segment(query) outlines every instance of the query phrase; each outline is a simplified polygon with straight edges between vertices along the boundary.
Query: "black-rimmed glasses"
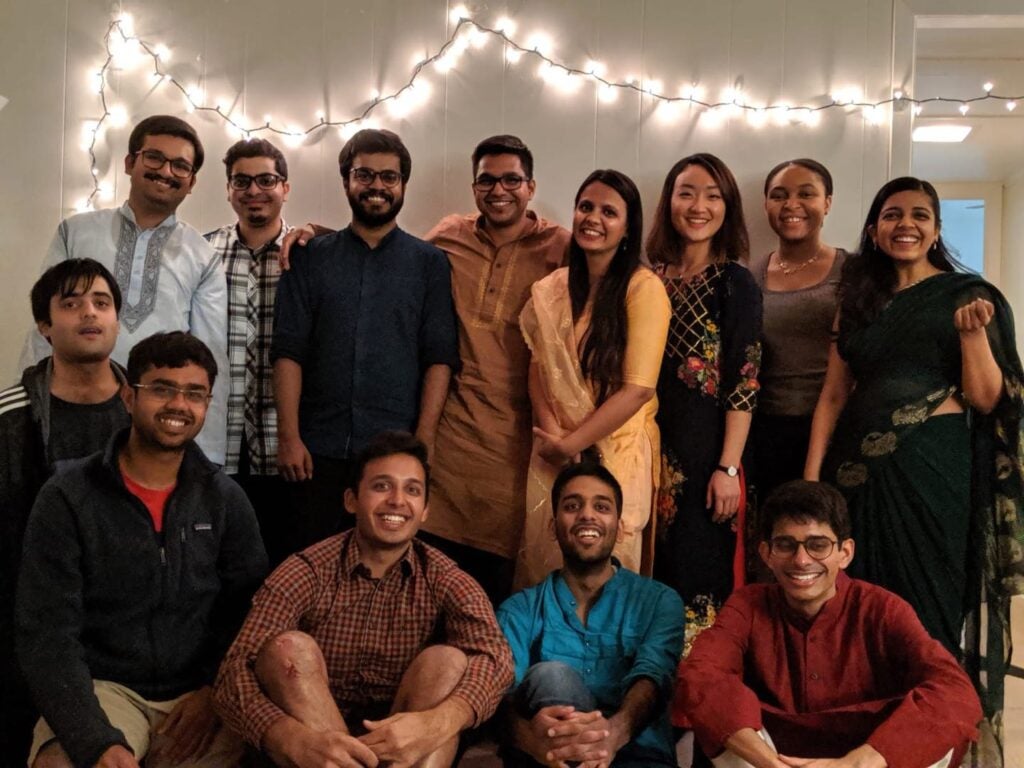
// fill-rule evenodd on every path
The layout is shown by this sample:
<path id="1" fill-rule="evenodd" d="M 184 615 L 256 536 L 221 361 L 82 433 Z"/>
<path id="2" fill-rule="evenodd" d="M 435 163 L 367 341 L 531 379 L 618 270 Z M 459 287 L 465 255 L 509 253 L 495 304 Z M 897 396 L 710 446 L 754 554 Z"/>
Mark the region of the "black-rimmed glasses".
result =
<path id="1" fill-rule="evenodd" d="M 378 171 L 363 167 L 351 169 L 351 177 L 361 184 L 368 186 L 374 183 L 375 179 L 380 178 L 382 184 L 386 187 L 395 187 L 401 180 L 401 173 L 390 169 Z"/>
<path id="2" fill-rule="evenodd" d="M 810 536 L 802 540 L 797 539 L 791 536 L 777 536 L 770 539 L 769 548 L 771 553 L 781 557 L 791 557 L 795 555 L 798 549 L 802 545 L 809 556 L 816 560 L 824 560 L 832 553 L 835 546 L 838 542 L 825 536 Z"/>
<path id="3" fill-rule="evenodd" d="M 240 173 L 235 173 L 229 179 L 229 184 L 233 189 L 241 191 L 247 190 L 255 180 L 257 187 L 263 190 L 272 190 L 280 183 L 286 181 L 285 177 L 272 173 L 264 173 L 253 176 Z"/>
<path id="4" fill-rule="evenodd" d="M 508 173 L 498 177 L 493 176 L 489 174 L 482 174 L 474 180 L 473 185 L 474 189 L 484 192 L 492 190 L 499 182 L 503 188 L 508 191 L 513 191 L 520 188 L 524 181 L 529 180 L 517 174 Z"/>
<path id="5" fill-rule="evenodd" d="M 161 170 L 165 164 L 169 164 L 172 175 L 182 179 L 190 177 L 194 172 L 194 166 L 189 162 L 182 158 L 167 158 L 161 151 L 149 149 L 143 149 L 134 154 L 142 159 L 143 166 L 151 170 Z"/>
<path id="6" fill-rule="evenodd" d="M 195 405 L 206 405 L 211 399 L 213 395 L 204 389 L 179 388 L 168 384 L 145 384 L 138 383 L 130 385 L 136 389 L 146 390 L 154 399 L 163 402 L 170 402 L 180 393 L 188 403 Z"/>

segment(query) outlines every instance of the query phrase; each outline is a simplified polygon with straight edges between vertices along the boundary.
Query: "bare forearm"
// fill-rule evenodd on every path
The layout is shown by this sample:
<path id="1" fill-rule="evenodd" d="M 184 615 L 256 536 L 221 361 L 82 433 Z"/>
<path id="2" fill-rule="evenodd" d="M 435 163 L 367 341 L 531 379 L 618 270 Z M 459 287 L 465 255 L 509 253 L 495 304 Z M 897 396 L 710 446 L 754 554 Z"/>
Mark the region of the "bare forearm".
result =
<path id="1" fill-rule="evenodd" d="M 575 430 L 565 437 L 564 448 L 571 455 L 582 451 L 611 434 L 636 414 L 638 410 L 654 396 L 654 389 L 632 384 L 626 384 L 606 400 Z"/>
<path id="2" fill-rule="evenodd" d="M 547 401 L 544 391 L 538 364 L 531 362 L 528 373 L 528 388 L 535 425 L 547 432 L 554 434 L 559 434 L 561 429 L 553 410 Z"/>
<path id="3" fill-rule="evenodd" d="M 278 419 L 278 433 L 284 437 L 299 437 L 299 406 L 301 394 L 303 373 L 301 365 L 296 361 L 286 358 L 276 360 L 273 367 L 273 379 L 275 402 Z"/>
<path id="4" fill-rule="evenodd" d="M 432 437 L 435 432 L 448 394 L 451 375 L 451 370 L 449 366 L 444 364 L 436 364 L 428 367 L 424 374 L 420 402 L 420 410 L 417 427 L 417 434 L 423 437 Z"/>
<path id="5" fill-rule="evenodd" d="M 658 710 L 661 699 L 656 685 L 648 678 L 641 678 L 634 683 L 627 692 L 620 708 L 608 721 L 615 740 L 615 750 L 619 750 L 627 744 L 651 722 Z"/>
<path id="6" fill-rule="evenodd" d="M 814 412 L 804 472 L 804 479 L 816 481 L 820 478 L 821 466 L 839 416 L 845 405 L 853 386 L 853 377 L 848 367 L 838 354 L 835 343 L 830 350 L 828 367 L 823 387 Z"/>
<path id="7" fill-rule="evenodd" d="M 985 328 L 967 333 L 961 333 L 960 340 L 962 359 L 962 388 L 965 397 L 973 407 L 984 413 L 990 413 L 1000 401 L 1004 388 L 1004 382 L 1002 372 L 994 357 Z"/>
<path id="8" fill-rule="evenodd" d="M 779 759 L 778 755 L 753 728 L 744 728 L 730 735 L 724 745 L 726 750 L 749 763 L 754 768 L 788 768 Z"/>
<path id="9" fill-rule="evenodd" d="M 749 433 L 752 416 L 749 411 L 728 410 L 725 415 L 723 446 L 719 463 L 728 466 L 738 466 L 741 462 L 744 449 Z"/>

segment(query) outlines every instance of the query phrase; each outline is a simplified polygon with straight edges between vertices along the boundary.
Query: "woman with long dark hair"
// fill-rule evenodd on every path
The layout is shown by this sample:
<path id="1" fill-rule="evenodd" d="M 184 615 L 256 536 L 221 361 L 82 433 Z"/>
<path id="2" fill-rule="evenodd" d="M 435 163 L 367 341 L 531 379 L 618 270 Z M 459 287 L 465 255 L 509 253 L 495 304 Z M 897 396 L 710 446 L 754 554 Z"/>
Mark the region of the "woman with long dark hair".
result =
<path id="1" fill-rule="evenodd" d="M 597 170 L 585 179 L 576 196 L 568 266 L 535 283 L 521 317 L 521 327 L 531 352 L 529 390 L 534 413 L 535 437 L 527 484 L 526 517 L 516 572 L 517 587 L 535 584 L 561 564 L 561 554 L 550 533 L 550 488 L 560 468 L 584 453 L 593 453 L 614 474 L 623 488 L 624 500 L 619 523 L 621 538 L 614 550 L 622 565 L 635 571 L 640 567 L 640 534 L 650 519 L 659 450 L 655 390 L 671 310 L 660 280 L 640 262 L 642 211 L 640 195 L 633 181 L 615 170 Z"/>
<path id="2" fill-rule="evenodd" d="M 762 360 L 758 406 L 752 425 L 753 478 L 759 500 L 765 498 L 778 484 L 802 477 L 813 413 L 824 381 L 832 330 L 838 302 L 838 286 L 846 252 L 823 241 L 821 232 L 832 203 L 833 179 L 827 168 L 815 159 L 799 158 L 779 163 L 768 173 L 764 185 L 764 206 L 768 223 L 779 239 L 776 249 L 751 257 L 750 271 L 763 293 Z"/>
<path id="3" fill-rule="evenodd" d="M 701 153 L 678 160 L 666 176 L 647 245 L 647 255 L 666 288 L 673 308 L 669 336 L 657 388 L 660 409 L 657 418 L 663 446 L 654 576 L 677 590 L 687 606 L 687 650 L 696 633 L 712 623 L 718 608 L 733 590 L 735 569 L 742 569 L 742 562 L 735 562 L 739 511 L 744 507 L 745 491 L 743 456 L 757 394 L 760 359 L 761 293 L 748 270 L 738 262 L 747 258 L 749 247 L 740 194 L 732 173 L 718 157 Z"/>
<path id="4" fill-rule="evenodd" d="M 961 659 L 972 674 L 990 719 L 1001 709 L 1002 679 L 1007 660 L 1009 594 L 1024 591 L 1024 486 L 1021 477 L 1022 368 L 1015 347 L 1012 312 L 1000 292 L 977 275 L 958 272 L 941 236 L 939 197 L 931 183 L 904 176 L 886 183 L 875 197 L 864 224 L 859 255 L 848 261 L 842 276 L 837 340 L 832 348 L 824 387 L 815 412 L 805 471 L 806 479 L 827 481 L 843 491 L 850 508 L 858 550 L 850 572 L 892 590 L 912 604 L 929 632 Z M 985 637 L 980 636 L 982 595 L 988 606 Z M 997 755 L 982 759 L 984 765 L 999 765 Z M 966 648 L 960 647 L 967 618 Z"/>

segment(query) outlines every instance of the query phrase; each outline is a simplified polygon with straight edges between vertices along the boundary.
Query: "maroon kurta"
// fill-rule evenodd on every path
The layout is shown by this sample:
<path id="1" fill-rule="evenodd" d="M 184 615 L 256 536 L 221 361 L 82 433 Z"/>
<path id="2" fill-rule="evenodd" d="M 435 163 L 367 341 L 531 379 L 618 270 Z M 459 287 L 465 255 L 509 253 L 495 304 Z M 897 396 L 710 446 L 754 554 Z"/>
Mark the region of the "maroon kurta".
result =
<path id="1" fill-rule="evenodd" d="M 711 755 L 720 753 L 728 736 L 743 728 L 766 729 L 781 754 L 800 757 L 838 757 L 867 742 L 885 758 L 890 768 L 925 768 L 942 758 L 952 747 L 959 754 L 977 734 L 976 725 L 983 713 L 972 685 L 951 654 L 927 634 L 910 605 L 892 593 L 840 573 L 836 594 L 810 623 L 789 609 L 779 585 L 753 584 L 734 593 L 721 610 L 714 625 L 699 636 L 690 655 L 680 666 L 675 714 L 686 714 L 702 747 Z"/>

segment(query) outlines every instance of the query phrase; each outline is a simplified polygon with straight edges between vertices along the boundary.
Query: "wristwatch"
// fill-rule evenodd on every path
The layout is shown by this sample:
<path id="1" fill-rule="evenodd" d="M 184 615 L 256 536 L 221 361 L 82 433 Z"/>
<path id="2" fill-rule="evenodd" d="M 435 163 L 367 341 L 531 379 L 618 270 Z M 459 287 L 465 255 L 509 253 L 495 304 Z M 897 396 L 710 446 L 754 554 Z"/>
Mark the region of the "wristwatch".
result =
<path id="1" fill-rule="evenodd" d="M 722 471 L 730 477 L 737 477 L 739 473 L 739 469 L 735 466 L 729 465 L 717 465 L 717 471 Z"/>

